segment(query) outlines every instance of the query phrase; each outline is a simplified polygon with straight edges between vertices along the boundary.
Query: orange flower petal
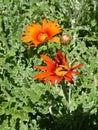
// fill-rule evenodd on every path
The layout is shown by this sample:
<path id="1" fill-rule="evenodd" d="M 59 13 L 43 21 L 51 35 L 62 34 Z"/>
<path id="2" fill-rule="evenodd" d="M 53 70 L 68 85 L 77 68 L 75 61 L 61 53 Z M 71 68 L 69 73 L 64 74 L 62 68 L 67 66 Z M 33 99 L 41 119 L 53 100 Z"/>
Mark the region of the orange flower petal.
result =
<path id="1" fill-rule="evenodd" d="M 48 76 L 52 75 L 54 73 L 48 72 L 42 72 L 38 74 L 33 77 L 39 79 L 39 81 L 42 80 Z"/>
<path id="2" fill-rule="evenodd" d="M 64 57 L 59 49 L 58 52 L 57 51 L 55 61 L 58 66 L 61 65 L 63 65 L 67 67 L 65 68 L 69 68 L 68 61 L 65 55 Z"/>
<path id="3" fill-rule="evenodd" d="M 22 41 L 25 42 L 30 42 L 31 41 L 34 45 L 35 43 L 35 47 L 36 46 L 40 44 L 40 41 L 38 39 L 38 35 L 41 33 L 42 29 L 41 25 L 37 23 L 36 24 L 32 24 L 32 26 L 26 26 L 26 30 L 29 31 L 22 34 Z"/>
<path id="4" fill-rule="evenodd" d="M 72 68 L 73 70 L 81 67 L 82 66 L 84 65 L 82 64 L 80 64 Z"/>
<path id="5" fill-rule="evenodd" d="M 28 32 L 32 32 L 33 27 L 31 26 L 26 26 L 26 29 Z"/>
<path id="6" fill-rule="evenodd" d="M 73 71 L 70 73 L 80 76 L 80 73 L 75 71 Z"/>
<path id="7" fill-rule="evenodd" d="M 56 22 L 52 22 L 52 21 L 47 22 L 45 18 L 43 21 L 43 32 L 46 32 L 50 38 L 50 39 L 57 34 L 58 34 L 62 31 L 60 27 L 57 22 L 56 20 Z"/>
<path id="8" fill-rule="evenodd" d="M 60 38 L 56 37 L 54 37 L 50 40 L 57 43 L 60 43 Z"/>
<path id="9" fill-rule="evenodd" d="M 50 76 L 45 79 L 45 83 L 49 82 L 50 81 L 53 86 L 55 83 L 59 83 L 62 79 L 63 77 L 54 76 Z"/>
<path id="10" fill-rule="evenodd" d="M 32 39 L 32 37 L 30 36 L 23 36 L 22 39 L 23 42 L 30 42 Z"/>
<path id="11" fill-rule="evenodd" d="M 73 84 L 73 79 L 72 75 L 65 75 L 64 77 L 68 82 Z"/>
<path id="12" fill-rule="evenodd" d="M 33 67 L 41 70 L 47 70 L 49 68 L 46 66 L 35 66 Z"/>
<path id="13" fill-rule="evenodd" d="M 51 58 L 47 56 L 42 54 L 41 57 L 42 58 L 43 58 L 45 62 L 48 66 L 52 66 L 50 65 L 54 66 L 55 64 L 55 63 Z"/>

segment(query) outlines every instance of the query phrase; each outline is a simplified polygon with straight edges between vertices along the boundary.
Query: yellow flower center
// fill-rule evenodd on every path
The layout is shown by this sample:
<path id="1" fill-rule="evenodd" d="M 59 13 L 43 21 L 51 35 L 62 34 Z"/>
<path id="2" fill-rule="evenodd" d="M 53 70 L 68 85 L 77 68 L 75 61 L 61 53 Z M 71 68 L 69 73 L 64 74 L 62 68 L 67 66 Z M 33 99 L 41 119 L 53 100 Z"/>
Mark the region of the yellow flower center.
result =
<path id="1" fill-rule="evenodd" d="M 68 71 L 68 67 L 64 66 L 65 65 L 60 65 L 60 66 L 56 68 L 55 73 L 57 76 L 64 76 Z"/>
<path id="2" fill-rule="evenodd" d="M 38 38 L 38 40 L 42 43 L 47 42 L 48 38 L 48 35 L 45 33 L 41 33 Z"/>

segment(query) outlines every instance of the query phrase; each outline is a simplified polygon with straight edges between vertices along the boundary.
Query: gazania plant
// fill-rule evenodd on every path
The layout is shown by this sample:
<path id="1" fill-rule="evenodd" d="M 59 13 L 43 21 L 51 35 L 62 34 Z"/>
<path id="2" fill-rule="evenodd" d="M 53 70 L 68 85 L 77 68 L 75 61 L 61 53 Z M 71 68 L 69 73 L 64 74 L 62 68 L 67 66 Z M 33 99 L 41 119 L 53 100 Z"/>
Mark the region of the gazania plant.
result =
<path id="1" fill-rule="evenodd" d="M 0 130 L 98 130 L 98 0 L 0 0 Z"/>
<path id="2" fill-rule="evenodd" d="M 73 75 L 75 75 L 79 76 L 81 74 L 77 71 L 76 70 L 82 66 L 83 66 L 83 64 L 79 64 L 75 66 L 73 61 L 69 66 L 69 63 L 67 57 L 67 56 L 62 54 L 61 50 L 58 50 L 56 53 L 55 59 L 54 60 L 52 59 L 48 56 L 44 54 L 41 54 L 41 57 L 44 61 L 46 65 L 44 66 L 34 66 L 34 68 L 41 70 L 43 70 L 42 71 L 34 76 L 34 78 L 39 80 L 40 81 L 44 81 L 44 83 L 51 82 L 52 85 L 57 86 L 58 86 L 59 83 L 62 87 L 62 90 L 67 102 L 67 107 L 69 110 L 69 101 L 68 97 L 69 97 L 66 89 L 68 88 L 67 83 L 74 84 L 74 79 Z M 56 35 L 62 32 L 62 30 L 60 26 L 57 21 L 53 22 L 52 21 L 48 21 L 45 19 L 43 19 L 42 22 L 42 24 L 38 23 L 38 22 L 31 25 L 26 26 L 26 32 L 23 32 L 22 35 L 22 41 L 24 42 L 28 42 L 28 48 L 33 47 L 38 47 L 38 46 L 43 44 L 46 43 L 46 44 L 51 41 L 53 42 L 60 43 L 61 46 L 65 44 L 67 45 L 70 42 L 71 38 L 68 34 L 65 34 L 60 37 L 62 38 L 57 37 Z"/>
<path id="3" fill-rule="evenodd" d="M 40 73 L 35 75 L 34 78 L 38 79 L 40 81 L 44 80 L 44 83 L 46 83 L 50 81 L 52 85 L 59 85 L 57 84 L 61 82 L 61 84 L 64 96 L 65 96 L 66 100 L 67 104 L 66 102 L 66 107 L 68 108 L 68 112 L 70 110 L 69 103 L 70 102 L 69 93 L 68 95 L 66 88 L 67 90 L 67 86 L 65 84 L 64 80 L 65 80 L 70 83 L 73 84 L 74 84 L 74 80 L 73 75 L 75 75 L 79 76 L 81 74 L 75 70 L 83 66 L 83 64 L 79 64 L 75 66 L 74 67 L 74 62 L 71 63 L 71 65 L 69 65 L 68 60 L 65 54 L 64 56 L 60 50 L 58 50 L 56 54 L 55 60 L 53 60 L 49 57 L 43 54 L 41 56 L 46 64 L 46 66 L 35 66 L 35 68 L 39 69 L 44 71 L 45 72 L 40 72 Z"/>
<path id="4" fill-rule="evenodd" d="M 78 75 L 80 75 L 79 72 L 76 71 L 76 69 L 81 68 L 79 67 L 83 66 L 83 64 L 79 64 L 76 66 L 74 66 L 74 61 L 69 67 L 69 65 L 66 55 L 64 56 L 60 50 L 58 50 L 56 54 L 55 60 L 53 60 L 49 57 L 47 56 L 42 54 L 41 56 L 46 64 L 48 65 L 46 66 L 35 66 L 35 68 L 46 71 L 44 72 L 42 72 L 34 76 L 34 78 L 36 78 L 40 80 L 38 81 L 44 80 L 45 83 L 49 81 L 53 84 L 58 83 L 62 80 L 64 79 L 68 82 L 73 84 L 74 83 L 73 78 L 73 74 L 80 76 Z"/>
<path id="5" fill-rule="evenodd" d="M 51 41 L 58 43 L 60 42 L 60 38 L 54 36 L 58 34 L 62 31 L 62 30 L 57 21 L 53 22 L 52 21 L 48 21 L 45 19 L 43 19 L 42 24 L 38 23 L 37 23 L 30 25 L 26 26 L 26 30 L 28 31 L 24 32 L 23 31 L 22 37 L 22 41 L 25 42 L 29 42 L 28 47 L 29 48 L 33 46 L 34 47 L 36 47 L 44 43 Z"/>

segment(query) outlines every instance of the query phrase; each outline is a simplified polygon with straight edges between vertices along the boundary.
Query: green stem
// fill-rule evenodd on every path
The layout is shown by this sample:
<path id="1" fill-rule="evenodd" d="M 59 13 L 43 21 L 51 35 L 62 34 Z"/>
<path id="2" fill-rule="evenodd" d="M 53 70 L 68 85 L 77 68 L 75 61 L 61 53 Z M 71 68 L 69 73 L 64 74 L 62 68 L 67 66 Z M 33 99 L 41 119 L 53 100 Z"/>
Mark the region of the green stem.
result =
<path id="1" fill-rule="evenodd" d="M 62 85 L 62 89 L 64 96 L 66 100 L 66 106 L 69 113 L 70 111 L 70 107 L 71 95 L 71 88 L 68 87 L 68 89 L 66 85 L 65 87 L 65 82 L 63 81 Z"/>

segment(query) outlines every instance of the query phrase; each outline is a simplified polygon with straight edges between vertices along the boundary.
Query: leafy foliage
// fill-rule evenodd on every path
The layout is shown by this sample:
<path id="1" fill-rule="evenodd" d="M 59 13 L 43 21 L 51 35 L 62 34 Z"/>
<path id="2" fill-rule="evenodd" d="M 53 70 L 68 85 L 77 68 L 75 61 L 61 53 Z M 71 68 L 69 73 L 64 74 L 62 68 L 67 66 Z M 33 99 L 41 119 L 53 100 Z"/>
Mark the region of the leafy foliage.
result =
<path id="1" fill-rule="evenodd" d="M 98 2 L 95 0 L 59 0 L 20 0 L 2 0 L 0 3 L 0 67 L 0 130 L 82 130 L 98 130 L 98 22 L 97 18 L 98 8 Z M 61 86 L 53 86 L 49 83 L 45 84 L 33 79 L 33 77 L 38 71 L 32 67 L 35 65 L 41 65 L 42 61 L 39 57 L 41 53 L 49 55 L 52 58 L 54 58 L 56 50 L 60 49 L 61 48 L 63 53 L 67 53 L 68 58 L 71 63 L 74 59 L 78 63 L 82 63 L 85 65 L 79 70 L 82 76 L 78 77 L 74 77 L 75 81 L 75 85 L 69 85 L 71 89 L 70 113 L 67 112 L 66 103 L 61 90 Z M 43 17 L 49 20 L 58 20 L 59 24 L 61 25 L 63 30 L 62 34 L 68 34 L 71 36 L 71 40 L 70 44 L 62 46 L 62 47 L 58 44 L 52 42 L 48 43 L 48 50 L 46 45 L 40 46 L 37 48 L 32 48 L 28 49 L 26 44 L 22 43 L 21 38 L 22 33 L 25 29 L 25 26 L 37 22 L 42 22 Z"/>

